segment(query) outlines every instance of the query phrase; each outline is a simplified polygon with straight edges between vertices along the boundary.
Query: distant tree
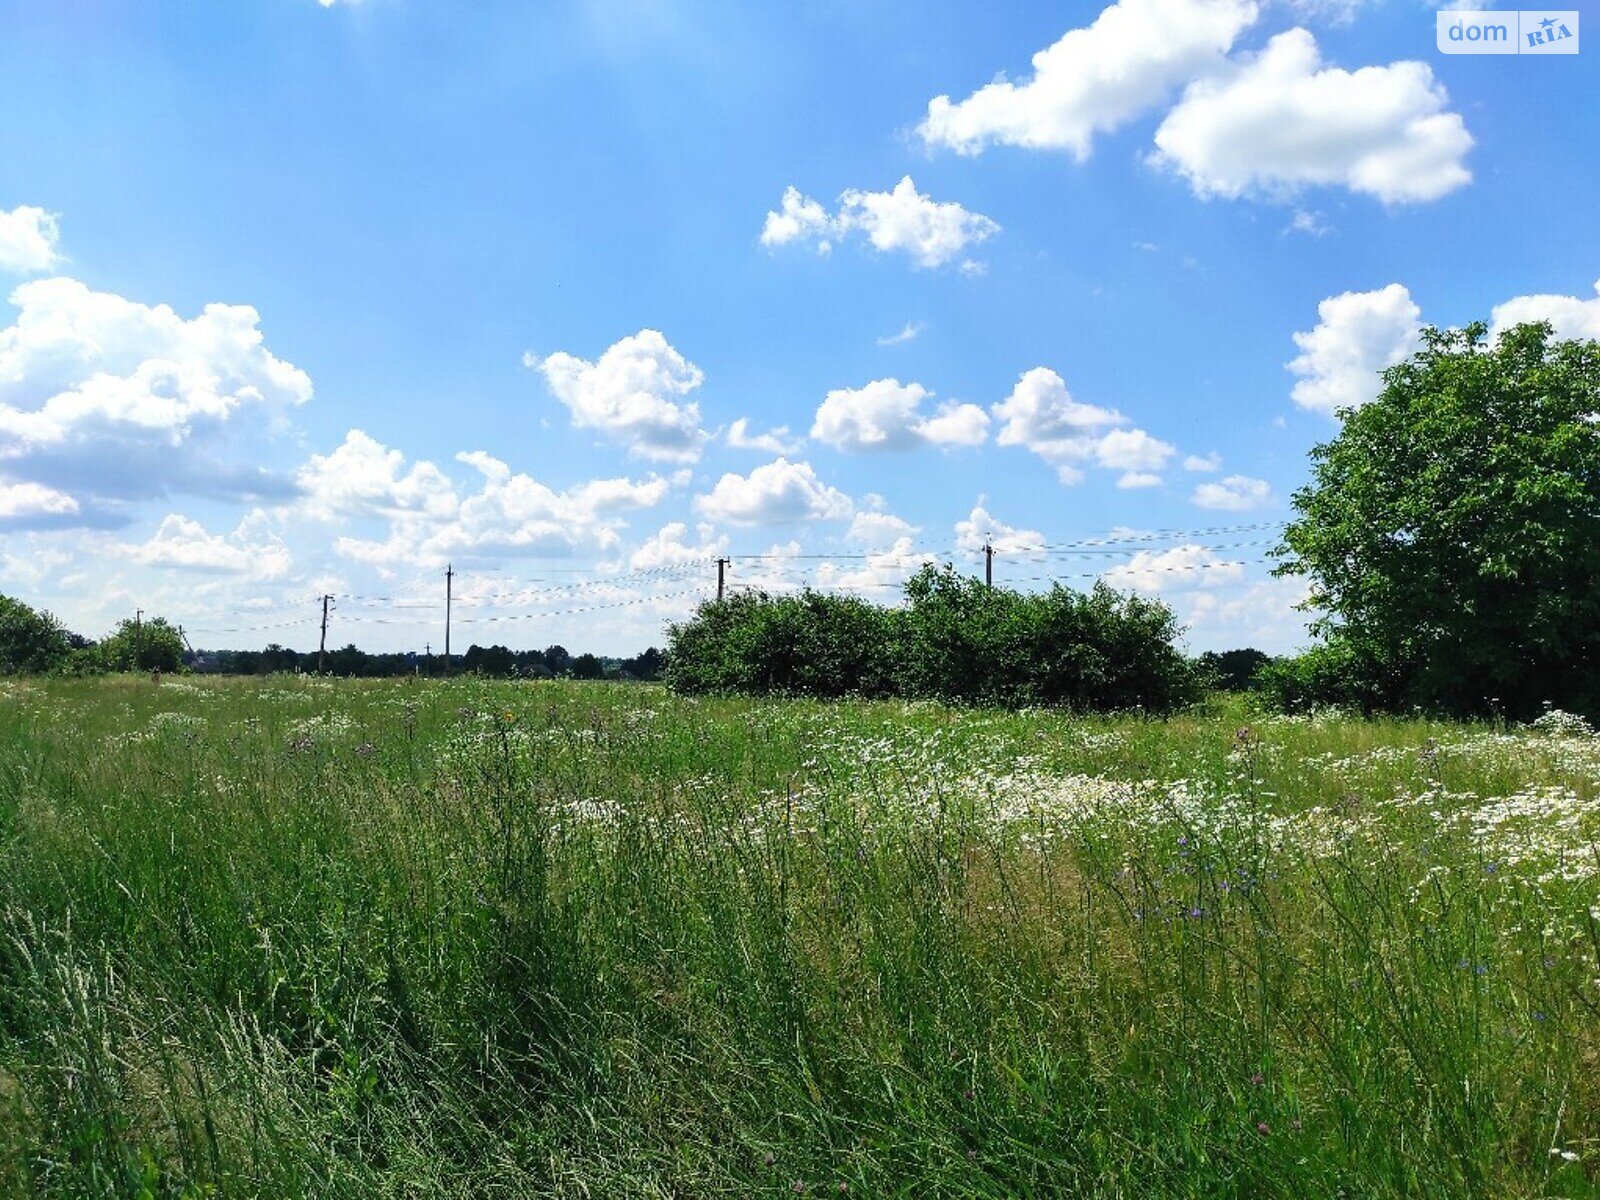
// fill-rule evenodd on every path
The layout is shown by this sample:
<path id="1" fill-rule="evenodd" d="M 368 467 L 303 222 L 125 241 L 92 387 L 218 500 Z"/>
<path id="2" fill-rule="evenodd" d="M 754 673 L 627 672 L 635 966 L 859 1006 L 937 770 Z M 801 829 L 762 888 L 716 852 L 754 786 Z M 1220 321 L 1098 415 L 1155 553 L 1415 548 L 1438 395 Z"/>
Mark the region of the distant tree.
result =
<path id="1" fill-rule="evenodd" d="M 553 674 L 560 675 L 568 673 L 571 668 L 572 657 L 565 648 L 558 644 L 546 648 L 543 653 L 544 664 Z"/>
<path id="2" fill-rule="evenodd" d="M 653 681 L 660 678 L 666 666 L 666 657 L 662 651 L 655 647 L 650 647 L 638 655 L 621 661 L 619 668 L 635 679 L 642 681 Z"/>
<path id="3" fill-rule="evenodd" d="M 299 665 L 300 655 L 292 649 L 286 648 L 276 643 L 269 643 L 261 653 L 258 664 L 260 673 L 269 674 L 294 671 Z M 313 658 L 312 667 L 315 663 Z"/>
<path id="4" fill-rule="evenodd" d="M 482 647 L 475 644 L 470 647 L 463 659 L 463 666 L 466 671 L 496 678 L 506 678 L 515 673 L 517 666 L 517 656 L 509 649 L 501 645 Z"/>
<path id="5" fill-rule="evenodd" d="M 345 646 L 327 653 L 324 662 L 324 670 L 330 674 L 343 677 L 355 677 L 365 674 L 369 657 L 351 642 Z M 315 656 L 307 655 L 308 662 L 302 664 L 314 670 L 316 663 Z"/>
<path id="6" fill-rule="evenodd" d="M 1248 691 L 1254 686 L 1257 674 L 1263 666 L 1271 661 L 1271 657 L 1254 647 L 1217 652 L 1206 652 L 1200 655 L 1198 663 L 1214 682 L 1214 686 L 1227 691 Z"/>
<path id="7" fill-rule="evenodd" d="M 1600 367 L 1600 343 L 1554 340 L 1549 324 L 1519 325 L 1488 346 L 1482 323 L 1459 330 L 1424 330 L 1422 351 L 1386 372 L 1381 395 L 1362 408 L 1343 411 L 1339 435 L 1312 451 L 1312 481 L 1293 497 L 1298 516 L 1285 530 L 1281 573 L 1306 575 L 1312 582 L 1310 604 L 1324 613 L 1314 626 L 1331 650 L 1293 681 L 1300 688 L 1330 678 L 1325 664 L 1341 662 L 1340 687 L 1364 706 L 1532 716 L 1544 701 L 1591 714 L 1600 713 Z"/>
<path id="8" fill-rule="evenodd" d="M 573 677 L 582 680 L 594 680 L 603 678 L 605 674 L 603 663 L 598 657 L 591 653 L 583 653 L 572 659 L 570 669 Z"/>
<path id="9" fill-rule="evenodd" d="M 36 610 L 18 600 L 0 594 L 0 674 L 45 672 L 60 666 L 73 648 L 73 638 L 57 619 L 48 613 Z"/>
<path id="10" fill-rule="evenodd" d="M 175 672 L 182 666 L 185 648 L 182 638 L 177 629 L 164 618 L 156 617 L 141 621 L 123 619 L 112 634 L 99 643 L 98 652 L 106 670 L 114 671 L 150 671 Z"/>

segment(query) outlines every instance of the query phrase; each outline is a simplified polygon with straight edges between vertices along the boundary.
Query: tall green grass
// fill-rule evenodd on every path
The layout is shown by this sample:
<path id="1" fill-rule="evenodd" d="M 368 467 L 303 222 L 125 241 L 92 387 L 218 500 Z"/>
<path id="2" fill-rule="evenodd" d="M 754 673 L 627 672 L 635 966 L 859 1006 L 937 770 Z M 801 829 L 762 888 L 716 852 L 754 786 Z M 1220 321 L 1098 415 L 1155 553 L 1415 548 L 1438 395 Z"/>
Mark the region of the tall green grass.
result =
<path id="1" fill-rule="evenodd" d="M 883 704 L 687 700 L 654 688 L 558 683 L 104 680 L 6 685 L 0 700 L 0 1192 L 57 1196 L 1208 1196 L 1600 1196 L 1600 863 L 1594 856 L 1600 741 L 1587 735 L 1327 718 L 1259 723 L 1228 707 L 1161 722 Z"/>

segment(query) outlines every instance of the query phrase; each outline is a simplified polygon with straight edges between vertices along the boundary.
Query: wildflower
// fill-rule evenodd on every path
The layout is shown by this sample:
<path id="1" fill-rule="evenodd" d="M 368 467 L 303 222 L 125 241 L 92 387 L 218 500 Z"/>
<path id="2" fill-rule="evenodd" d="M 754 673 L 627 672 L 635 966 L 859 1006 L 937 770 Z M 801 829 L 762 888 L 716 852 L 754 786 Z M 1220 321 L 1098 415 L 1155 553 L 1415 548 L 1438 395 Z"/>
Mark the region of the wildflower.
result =
<path id="1" fill-rule="evenodd" d="M 1250 1080 L 1251 1084 L 1258 1087 L 1262 1086 L 1265 1082 L 1263 1074 L 1259 1072 L 1256 1072 L 1251 1075 Z"/>
<path id="2" fill-rule="evenodd" d="M 1266 1121 L 1257 1122 L 1256 1129 L 1258 1133 L 1264 1136 L 1270 1134 L 1270 1126 Z"/>
<path id="3" fill-rule="evenodd" d="M 770 1151 L 763 1154 L 763 1165 L 770 1167 L 774 1165 L 775 1161 L 775 1155 Z"/>

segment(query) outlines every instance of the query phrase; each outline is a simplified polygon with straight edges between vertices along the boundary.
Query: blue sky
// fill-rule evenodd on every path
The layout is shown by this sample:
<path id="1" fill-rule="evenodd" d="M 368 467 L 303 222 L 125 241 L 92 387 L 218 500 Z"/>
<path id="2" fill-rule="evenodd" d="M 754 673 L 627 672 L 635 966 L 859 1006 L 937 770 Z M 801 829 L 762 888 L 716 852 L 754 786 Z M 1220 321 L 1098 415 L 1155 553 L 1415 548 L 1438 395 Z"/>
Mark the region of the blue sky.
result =
<path id="1" fill-rule="evenodd" d="M 1000 579 L 1109 580 L 1164 596 L 1188 625 L 1192 649 L 1299 644 L 1298 587 L 1259 562 L 1338 406 L 1365 401 L 1422 324 L 1550 319 L 1568 336 L 1599 336 L 1595 55 L 1458 57 L 1436 51 L 1433 7 L 1419 0 L 1119 0 L 1118 4 L 423 3 L 418 0 L 242 0 L 227 4 L 0 1 L 0 296 L 0 535 L 0 587 L 96 635 L 136 608 L 167 614 L 206 645 L 315 644 L 313 596 L 337 595 L 331 639 L 380 649 L 442 641 L 443 565 L 458 569 L 457 647 L 474 641 L 628 652 L 649 643 L 715 579 L 709 559 L 728 553 L 736 585 L 848 587 L 883 601 L 926 554 L 977 569 L 976 546 L 995 538 Z"/>

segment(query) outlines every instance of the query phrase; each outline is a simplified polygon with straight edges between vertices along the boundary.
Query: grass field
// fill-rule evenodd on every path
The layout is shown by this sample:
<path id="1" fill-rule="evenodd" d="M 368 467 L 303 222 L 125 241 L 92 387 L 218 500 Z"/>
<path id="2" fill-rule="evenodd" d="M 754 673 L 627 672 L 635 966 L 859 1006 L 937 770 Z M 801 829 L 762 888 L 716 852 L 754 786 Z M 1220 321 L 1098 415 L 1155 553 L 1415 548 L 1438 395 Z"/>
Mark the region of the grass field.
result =
<path id="1" fill-rule="evenodd" d="M 685 700 L 648 686 L 275 680 L 0 682 L 0 1194 L 57 1196 L 1277 1196 L 1600 1196 L 1600 739 L 1559 718 L 1529 730 L 1338 718 L 1259 719 L 1230 704 L 1167 721 L 954 711 L 922 705 Z"/>

